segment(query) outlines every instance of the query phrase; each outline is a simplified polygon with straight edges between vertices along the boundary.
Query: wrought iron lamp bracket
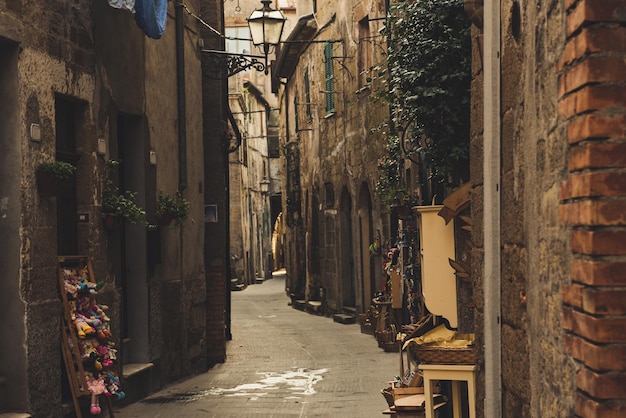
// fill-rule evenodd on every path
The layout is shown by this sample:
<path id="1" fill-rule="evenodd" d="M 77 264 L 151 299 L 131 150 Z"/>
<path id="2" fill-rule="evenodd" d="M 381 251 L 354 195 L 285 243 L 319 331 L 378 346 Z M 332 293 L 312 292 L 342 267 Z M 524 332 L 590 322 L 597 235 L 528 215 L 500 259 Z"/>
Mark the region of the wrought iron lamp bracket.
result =
<path id="1" fill-rule="evenodd" d="M 223 51 L 215 50 L 203 50 L 200 51 L 205 54 L 205 73 L 209 78 L 216 79 L 221 79 L 228 78 L 238 73 L 252 68 L 258 71 L 266 71 L 267 67 L 265 61 L 266 57 L 258 55 L 234 54 Z"/>

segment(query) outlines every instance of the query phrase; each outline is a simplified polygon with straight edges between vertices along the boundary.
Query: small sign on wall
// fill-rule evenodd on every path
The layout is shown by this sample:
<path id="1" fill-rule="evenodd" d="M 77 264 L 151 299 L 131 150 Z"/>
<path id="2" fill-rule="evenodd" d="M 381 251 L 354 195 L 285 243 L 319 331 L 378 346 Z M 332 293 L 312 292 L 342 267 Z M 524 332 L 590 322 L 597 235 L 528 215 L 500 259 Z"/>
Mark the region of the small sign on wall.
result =
<path id="1" fill-rule="evenodd" d="M 217 205 L 213 204 L 211 205 L 205 205 L 204 213 L 205 223 L 214 223 L 218 222 L 218 216 Z"/>

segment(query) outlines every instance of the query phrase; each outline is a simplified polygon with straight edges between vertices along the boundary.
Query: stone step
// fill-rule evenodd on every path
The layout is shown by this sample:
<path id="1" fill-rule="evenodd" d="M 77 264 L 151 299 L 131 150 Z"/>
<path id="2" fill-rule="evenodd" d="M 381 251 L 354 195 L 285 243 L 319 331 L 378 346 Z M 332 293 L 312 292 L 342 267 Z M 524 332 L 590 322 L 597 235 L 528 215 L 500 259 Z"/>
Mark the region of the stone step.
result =
<path id="1" fill-rule="evenodd" d="M 293 300 L 292 305 L 293 308 L 303 311 L 305 310 L 306 303 L 305 300 Z"/>
<path id="2" fill-rule="evenodd" d="M 123 365 L 122 370 L 122 387 L 126 395 L 123 399 L 115 401 L 117 406 L 125 406 L 138 401 L 161 389 L 160 385 L 159 372 L 153 363 L 133 363 Z"/>
<path id="3" fill-rule="evenodd" d="M 357 310 L 357 308 L 353 306 L 343 306 L 342 308 L 345 313 L 350 314 L 354 316 L 356 316 Z"/>
<path id="4" fill-rule="evenodd" d="M 319 315 L 323 314 L 322 309 L 322 302 L 320 301 L 308 301 L 306 307 L 307 310 L 312 313 L 319 314 Z"/>
<path id="5" fill-rule="evenodd" d="M 333 315 L 333 320 L 338 323 L 345 324 L 355 324 L 356 322 L 356 317 L 352 315 L 346 314 L 340 314 L 342 313 Z"/>

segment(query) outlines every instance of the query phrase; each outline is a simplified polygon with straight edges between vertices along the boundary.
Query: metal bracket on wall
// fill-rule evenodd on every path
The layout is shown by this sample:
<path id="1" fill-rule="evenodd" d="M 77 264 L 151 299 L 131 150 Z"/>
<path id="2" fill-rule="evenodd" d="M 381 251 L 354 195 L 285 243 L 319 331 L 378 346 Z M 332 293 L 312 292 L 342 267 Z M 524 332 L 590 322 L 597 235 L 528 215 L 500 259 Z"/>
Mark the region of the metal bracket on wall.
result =
<path id="1" fill-rule="evenodd" d="M 204 64 L 205 75 L 212 79 L 223 79 L 228 78 L 238 73 L 252 68 L 258 71 L 265 71 L 266 67 L 265 61 L 265 56 L 257 55 L 234 54 L 223 51 L 202 49 L 201 51 L 205 56 Z"/>

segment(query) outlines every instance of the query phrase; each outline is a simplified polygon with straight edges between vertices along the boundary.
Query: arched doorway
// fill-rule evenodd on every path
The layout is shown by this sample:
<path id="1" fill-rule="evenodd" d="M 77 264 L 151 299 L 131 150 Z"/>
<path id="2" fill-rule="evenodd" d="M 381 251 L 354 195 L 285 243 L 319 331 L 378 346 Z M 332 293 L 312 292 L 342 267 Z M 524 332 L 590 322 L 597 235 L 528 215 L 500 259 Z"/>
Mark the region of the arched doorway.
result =
<path id="1" fill-rule="evenodd" d="M 310 225 L 307 242 L 308 246 L 307 251 L 307 277 L 306 300 L 317 300 L 319 296 L 320 256 L 320 238 L 319 201 L 317 193 L 313 192 L 311 199 L 310 216 Z"/>
<path id="2" fill-rule="evenodd" d="M 362 306 L 364 311 L 371 304 L 371 300 L 376 289 L 375 283 L 374 264 L 374 260 L 370 257 L 369 248 L 370 244 L 374 239 L 374 234 L 372 220 L 372 212 L 371 197 L 369 189 L 366 183 L 363 183 L 360 189 L 357 212 L 358 216 L 359 240 L 359 244 L 361 259 L 361 282 L 363 294 L 362 295 Z"/>
<path id="3" fill-rule="evenodd" d="M 340 272 L 341 278 L 340 282 L 341 286 L 342 307 L 356 307 L 356 296 L 354 276 L 354 262 L 353 245 L 352 222 L 352 201 L 348 190 L 344 188 L 341 195 L 340 203 L 339 224 Z"/>

